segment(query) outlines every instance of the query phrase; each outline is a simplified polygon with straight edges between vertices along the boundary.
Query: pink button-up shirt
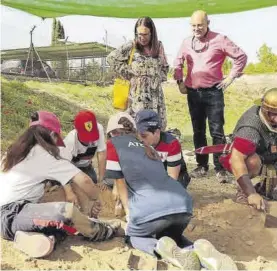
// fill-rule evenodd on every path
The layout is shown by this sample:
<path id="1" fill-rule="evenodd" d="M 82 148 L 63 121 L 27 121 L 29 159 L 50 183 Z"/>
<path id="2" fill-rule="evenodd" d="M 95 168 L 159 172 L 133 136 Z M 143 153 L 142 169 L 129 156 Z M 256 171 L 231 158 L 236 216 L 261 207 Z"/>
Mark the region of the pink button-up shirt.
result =
<path id="1" fill-rule="evenodd" d="M 227 56 L 233 59 L 233 66 L 230 75 L 233 78 L 241 76 L 247 61 L 247 57 L 245 53 L 227 37 L 216 32 L 209 31 L 206 36 L 201 40 L 194 39 L 190 37 L 184 40 L 178 53 L 177 57 L 174 62 L 174 79 L 179 80 L 183 79 L 183 64 L 185 60 L 187 64 L 187 74 L 185 80 L 185 86 L 196 89 L 199 88 L 208 88 L 218 83 L 223 80 L 222 66 Z M 197 52 L 192 48 L 192 43 L 197 43 L 197 47 L 203 48 L 203 51 Z"/>

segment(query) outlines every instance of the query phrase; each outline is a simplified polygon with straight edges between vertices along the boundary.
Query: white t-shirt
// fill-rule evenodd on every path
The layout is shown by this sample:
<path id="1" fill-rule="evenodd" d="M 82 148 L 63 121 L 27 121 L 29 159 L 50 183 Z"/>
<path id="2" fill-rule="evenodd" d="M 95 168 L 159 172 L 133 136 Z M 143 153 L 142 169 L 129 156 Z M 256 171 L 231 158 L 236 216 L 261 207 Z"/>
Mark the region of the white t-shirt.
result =
<path id="1" fill-rule="evenodd" d="M 62 157 L 71 161 L 78 167 L 86 167 L 90 165 L 95 152 L 99 152 L 106 151 L 106 147 L 104 130 L 102 125 L 98 123 L 97 124 L 99 132 L 99 139 L 88 146 L 83 145 L 78 139 L 77 131 L 75 129 L 68 133 L 64 140 L 65 146 L 66 147 L 60 147 L 60 153 Z"/>
<path id="2" fill-rule="evenodd" d="M 31 150 L 25 159 L 16 165 L 7 172 L 0 172 L 0 206 L 20 200 L 28 200 L 35 203 L 44 195 L 44 184 L 41 182 L 48 179 L 59 181 L 63 186 L 67 183 L 76 175 L 81 171 L 66 159 L 57 159 L 51 155 L 37 143 Z"/>

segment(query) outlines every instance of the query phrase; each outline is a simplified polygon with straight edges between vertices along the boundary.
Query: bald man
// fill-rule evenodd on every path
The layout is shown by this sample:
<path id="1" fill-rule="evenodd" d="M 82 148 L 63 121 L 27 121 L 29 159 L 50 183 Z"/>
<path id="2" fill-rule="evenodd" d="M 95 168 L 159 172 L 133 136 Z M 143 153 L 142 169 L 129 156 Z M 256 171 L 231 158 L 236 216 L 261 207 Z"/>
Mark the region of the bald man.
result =
<path id="1" fill-rule="evenodd" d="M 209 128 L 213 145 L 225 143 L 224 128 L 224 97 L 223 92 L 234 80 L 241 75 L 247 61 L 247 57 L 245 53 L 227 37 L 218 33 L 214 32 L 209 29 L 209 21 L 206 12 L 200 10 L 193 13 L 191 17 L 192 36 L 185 39 L 182 44 L 174 63 L 174 77 L 182 94 L 187 94 L 188 105 L 193 127 L 193 137 L 195 149 L 207 145 L 206 130 L 206 119 L 208 119 Z M 197 178 L 206 176 L 208 169 L 208 155 L 197 155 L 196 158 L 198 165 L 191 173 L 191 178 Z M 227 182 L 227 175 L 220 163 L 218 155 L 214 155 L 214 163 L 217 179 L 222 183 Z M 226 57 L 233 59 L 233 66 L 230 73 L 224 78 L 222 72 L 222 67 Z M 187 65 L 187 74 L 183 82 L 183 67 L 185 60 Z"/>

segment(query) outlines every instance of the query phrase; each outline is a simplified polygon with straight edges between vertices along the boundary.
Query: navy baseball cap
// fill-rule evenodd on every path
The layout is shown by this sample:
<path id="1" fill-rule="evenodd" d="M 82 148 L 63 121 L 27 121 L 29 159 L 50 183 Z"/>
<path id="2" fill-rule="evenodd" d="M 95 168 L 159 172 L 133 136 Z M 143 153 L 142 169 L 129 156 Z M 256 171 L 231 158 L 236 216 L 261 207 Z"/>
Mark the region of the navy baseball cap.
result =
<path id="1" fill-rule="evenodd" d="M 152 110 L 145 109 L 143 110 L 138 111 L 135 117 L 135 119 L 137 130 L 140 133 L 147 131 L 150 128 L 159 129 L 161 128 L 161 124 L 160 119 L 157 113 L 156 112 Z"/>

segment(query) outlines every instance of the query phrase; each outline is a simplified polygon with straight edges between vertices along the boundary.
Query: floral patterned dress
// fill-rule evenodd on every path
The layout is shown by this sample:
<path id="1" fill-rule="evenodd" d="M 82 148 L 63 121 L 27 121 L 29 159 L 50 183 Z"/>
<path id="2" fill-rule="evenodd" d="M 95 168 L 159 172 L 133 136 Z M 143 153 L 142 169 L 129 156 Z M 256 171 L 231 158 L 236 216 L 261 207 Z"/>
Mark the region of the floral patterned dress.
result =
<path id="1" fill-rule="evenodd" d="M 167 123 L 165 101 L 162 86 L 162 82 L 166 81 L 169 68 L 162 43 L 159 41 L 160 48 L 159 56 L 156 58 L 150 56 L 144 55 L 137 50 L 135 50 L 131 65 L 128 65 L 128 61 L 133 47 L 133 42 L 130 41 L 108 55 L 107 60 L 110 65 L 112 70 L 116 72 L 119 76 L 130 81 L 130 89 L 127 112 L 131 114 L 134 117 L 137 112 L 142 109 L 151 109 L 155 111 L 160 115 L 162 130 L 165 130 Z"/>

